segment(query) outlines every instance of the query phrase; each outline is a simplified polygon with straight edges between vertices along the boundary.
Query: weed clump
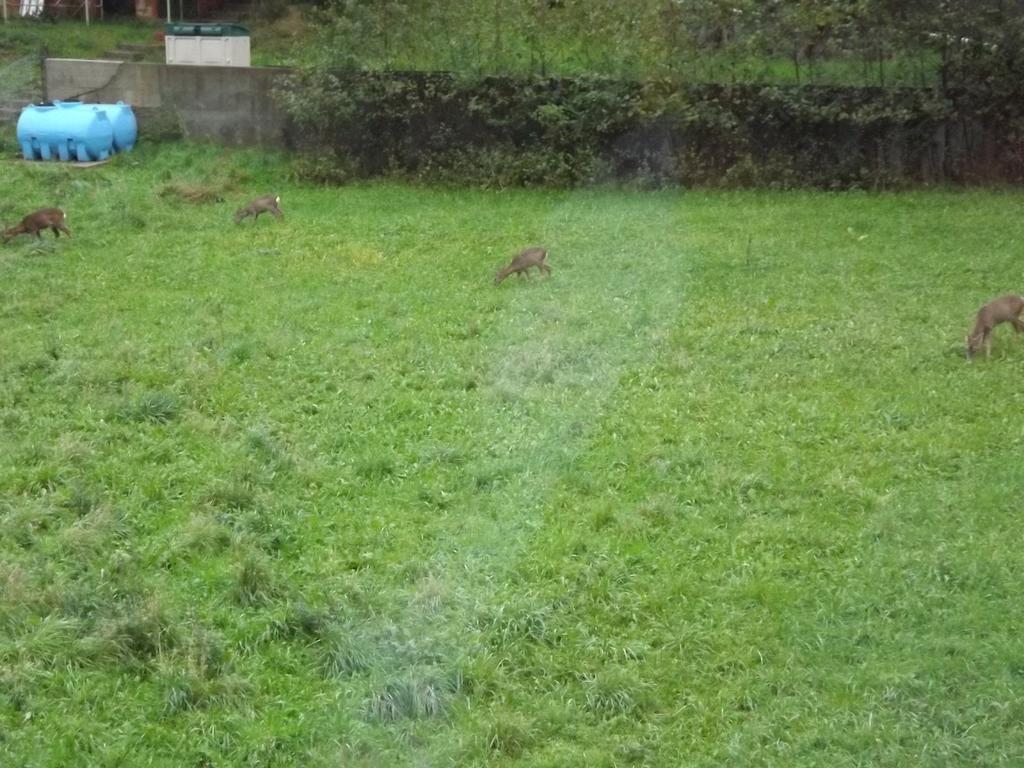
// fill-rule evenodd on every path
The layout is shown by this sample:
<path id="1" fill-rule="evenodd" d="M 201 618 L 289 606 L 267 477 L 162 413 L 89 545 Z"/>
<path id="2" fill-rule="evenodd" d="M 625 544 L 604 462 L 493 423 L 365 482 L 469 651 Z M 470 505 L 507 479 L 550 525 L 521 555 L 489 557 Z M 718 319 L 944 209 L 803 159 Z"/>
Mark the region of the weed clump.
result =
<path id="1" fill-rule="evenodd" d="M 358 462 L 356 466 L 356 473 L 362 478 L 368 480 L 382 481 L 390 478 L 396 474 L 398 470 L 395 460 L 389 456 L 377 456 L 363 459 Z"/>
<path id="2" fill-rule="evenodd" d="M 148 662 L 178 645 L 179 639 L 174 621 L 158 602 L 153 599 L 133 606 L 123 613 L 103 623 L 99 628 L 96 649 L 99 653 L 129 664 Z"/>
<path id="3" fill-rule="evenodd" d="M 244 607 L 258 607 L 268 604 L 276 597 L 278 592 L 272 572 L 265 560 L 253 555 L 247 555 L 238 568 L 233 595 L 235 602 Z"/>
<path id="4" fill-rule="evenodd" d="M 164 714 L 169 716 L 179 713 L 212 706 L 230 706 L 237 707 L 243 705 L 251 693 L 252 685 L 244 679 L 234 675 L 211 679 L 205 678 L 189 670 L 177 670 L 166 675 L 164 681 Z"/>
<path id="5" fill-rule="evenodd" d="M 124 416 L 130 420 L 139 422 L 162 423 L 167 423 L 175 419 L 180 411 L 180 403 L 177 397 L 170 393 L 159 391 L 150 391 L 141 395 L 123 409 Z"/>
<path id="6" fill-rule="evenodd" d="M 204 184 L 193 184 L 173 182 L 162 185 L 158 193 L 161 198 L 174 198 L 192 204 L 206 204 L 224 201 L 223 193 L 224 189 L 220 187 Z"/>
<path id="7" fill-rule="evenodd" d="M 68 491 L 66 497 L 63 499 L 62 506 L 66 509 L 70 511 L 78 517 L 83 517 L 96 508 L 99 504 L 99 500 L 96 494 L 78 483 L 74 483 Z"/>
<path id="8" fill-rule="evenodd" d="M 206 501 L 216 507 L 235 512 L 254 509 L 256 505 L 256 498 L 251 484 L 242 480 L 234 480 L 229 482 L 219 484 L 207 494 Z"/>
<path id="9" fill-rule="evenodd" d="M 388 684 L 371 696 L 366 706 L 367 715 L 371 718 L 385 722 L 393 722 L 401 720 L 431 718 L 439 717 L 445 714 L 453 697 L 459 693 L 462 687 L 462 675 L 456 674 L 442 678 L 428 675 L 421 677 L 411 677 Z"/>
<path id="10" fill-rule="evenodd" d="M 642 705 L 642 685 L 625 673 L 618 670 L 614 670 L 600 674 L 582 676 L 586 706 L 590 711 L 599 716 L 609 718 L 620 716 L 632 716 Z"/>
<path id="11" fill-rule="evenodd" d="M 521 756 L 530 746 L 534 738 L 532 725 L 525 718 L 516 714 L 503 714 L 490 723 L 485 733 L 485 739 L 488 752 L 495 756 L 501 756 L 513 758 Z"/>
<path id="12" fill-rule="evenodd" d="M 369 645 L 356 638 L 347 636 L 343 637 L 336 637 L 331 638 L 323 647 L 321 653 L 321 668 L 325 678 L 342 678 L 349 677 L 367 670 L 373 666 L 374 662 L 373 654 Z"/>
<path id="13" fill-rule="evenodd" d="M 208 554 L 219 552 L 225 549 L 231 542 L 231 529 L 210 515 L 206 514 L 195 514 L 185 523 L 173 544 L 174 551 L 180 553 L 186 552 Z"/>
<path id="14" fill-rule="evenodd" d="M 271 612 L 268 616 L 268 623 L 259 636 L 259 642 L 306 640 L 319 645 L 326 641 L 333 629 L 333 617 L 329 611 L 311 607 L 301 599 L 283 606 Z"/>

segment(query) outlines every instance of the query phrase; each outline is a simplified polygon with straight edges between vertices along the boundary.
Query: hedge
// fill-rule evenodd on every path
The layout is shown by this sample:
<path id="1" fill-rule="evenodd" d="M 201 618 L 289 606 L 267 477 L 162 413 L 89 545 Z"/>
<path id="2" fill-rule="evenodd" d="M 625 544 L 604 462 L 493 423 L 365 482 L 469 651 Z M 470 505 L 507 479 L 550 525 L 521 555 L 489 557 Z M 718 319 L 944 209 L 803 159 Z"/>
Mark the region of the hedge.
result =
<path id="1" fill-rule="evenodd" d="M 299 73 L 294 74 L 280 94 L 294 122 L 293 143 L 306 151 L 305 174 L 325 180 L 385 175 L 497 186 L 524 185 L 566 186 L 612 181 L 663 185 L 874 187 L 925 182 L 983 183 L 1024 181 L 1024 95 L 852 87 L 640 83 L 603 78 L 465 79 L 442 73 Z"/>

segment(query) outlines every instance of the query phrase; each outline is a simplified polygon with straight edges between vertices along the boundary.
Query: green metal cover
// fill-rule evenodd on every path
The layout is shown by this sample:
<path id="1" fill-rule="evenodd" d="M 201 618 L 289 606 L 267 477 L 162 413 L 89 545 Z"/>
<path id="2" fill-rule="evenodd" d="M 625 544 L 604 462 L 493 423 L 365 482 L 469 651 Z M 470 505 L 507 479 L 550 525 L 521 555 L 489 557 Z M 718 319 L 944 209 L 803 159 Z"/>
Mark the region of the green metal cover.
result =
<path id="1" fill-rule="evenodd" d="M 233 37 L 246 37 L 250 36 L 249 30 L 242 25 L 229 23 L 196 23 L 179 22 L 165 24 L 165 34 L 175 36 Z"/>

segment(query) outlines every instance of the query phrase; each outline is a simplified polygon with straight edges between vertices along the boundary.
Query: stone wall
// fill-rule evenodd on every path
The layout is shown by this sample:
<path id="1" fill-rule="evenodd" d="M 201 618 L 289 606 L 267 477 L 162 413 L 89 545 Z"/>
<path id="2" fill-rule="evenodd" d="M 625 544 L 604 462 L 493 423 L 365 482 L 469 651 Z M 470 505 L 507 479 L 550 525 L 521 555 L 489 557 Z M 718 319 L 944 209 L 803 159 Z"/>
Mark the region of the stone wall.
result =
<path id="1" fill-rule="evenodd" d="M 132 106 L 139 122 L 140 140 L 145 140 L 148 127 L 165 133 L 171 124 L 187 139 L 209 141 L 231 146 L 287 147 L 291 145 L 288 118 L 272 98 L 272 89 L 276 80 L 290 70 L 282 68 L 264 68 L 177 66 L 149 63 L 64 59 L 47 59 L 45 63 L 45 95 L 47 99 L 80 100 L 91 102 L 124 102 Z"/>

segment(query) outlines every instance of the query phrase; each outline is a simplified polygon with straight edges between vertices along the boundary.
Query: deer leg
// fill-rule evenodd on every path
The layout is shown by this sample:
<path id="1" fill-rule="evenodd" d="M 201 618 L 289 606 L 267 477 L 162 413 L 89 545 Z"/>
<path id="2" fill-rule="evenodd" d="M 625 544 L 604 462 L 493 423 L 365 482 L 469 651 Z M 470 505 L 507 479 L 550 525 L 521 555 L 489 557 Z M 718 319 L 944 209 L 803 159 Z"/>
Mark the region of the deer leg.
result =
<path id="1" fill-rule="evenodd" d="M 63 225 L 58 225 L 60 230 L 63 231 L 68 237 L 72 236 L 70 231 L 66 226 L 62 224 Z"/>
<path id="2" fill-rule="evenodd" d="M 990 332 L 985 332 L 983 339 L 984 346 L 985 348 L 986 358 L 990 358 L 991 346 L 991 339 Z"/>
<path id="3" fill-rule="evenodd" d="M 283 217 L 283 213 L 279 208 L 275 207 L 271 209 L 271 213 L 277 218 L 281 218 Z"/>

